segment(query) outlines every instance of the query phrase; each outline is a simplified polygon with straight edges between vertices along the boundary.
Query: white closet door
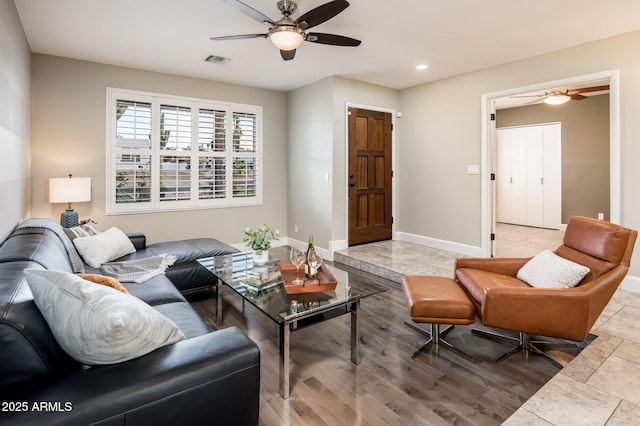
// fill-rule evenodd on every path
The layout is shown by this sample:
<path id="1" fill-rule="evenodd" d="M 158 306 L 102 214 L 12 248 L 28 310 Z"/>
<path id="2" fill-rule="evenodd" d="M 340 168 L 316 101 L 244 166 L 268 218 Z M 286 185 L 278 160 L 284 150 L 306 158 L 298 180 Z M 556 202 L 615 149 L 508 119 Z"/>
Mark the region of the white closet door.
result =
<path id="1" fill-rule="evenodd" d="M 560 123 L 497 129 L 497 180 L 496 184 L 497 210 L 496 218 L 498 222 L 556 229 L 560 229 L 561 221 L 561 129 Z"/>
<path id="2" fill-rule="evenodd" d="M 544 168 L 543 133 L 543 126 L 526 127 L 526 196 L 525 200 L 526 208 L 526 226 L 544 227 L 544 203 L 543 184 Z"/>
<path id="3" fill-rule="evenodd" d="M 562 184 L 561 167 L 561 123 L 556 123 L 543 126 L 544 156 L 544 193 L 544 227 L 554 229 L 560 229 L 562 220 L 561 203 Z"/>
<path id="4" fill-rule="evenodd" d="M 502 223 L 521 224 L 526 224 L 526 203 L 512 201 L 518 199 L 524 199 L 526 195 L 526 136 L 523 128 L 507 128 L 505 129 L 497 129 L 497 183 L 497 221 Z"/>
<path id="5" fill-rule="evenodd" d="M 511 200 L 516 201 L 511 203 L 511 208 L 513 221 L 508 223 L 519 224 L 526 224 L 527 220 L 527 205 L 526 201 L 527 195 L 527 132 L 526 128 L 513 128 L 511 134 Z"/>

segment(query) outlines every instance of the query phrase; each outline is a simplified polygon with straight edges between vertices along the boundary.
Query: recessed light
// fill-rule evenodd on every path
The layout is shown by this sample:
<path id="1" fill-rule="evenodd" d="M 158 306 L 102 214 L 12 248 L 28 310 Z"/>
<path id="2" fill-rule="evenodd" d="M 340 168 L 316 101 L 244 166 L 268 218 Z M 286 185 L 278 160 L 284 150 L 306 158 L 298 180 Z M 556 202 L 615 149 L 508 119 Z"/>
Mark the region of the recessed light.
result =
<path id="1" fill-rule="evenodd" d="M 428 65 L 424 64 L 419 64 L 421 65 L 417 65 L 416 68 L 418 70 L 426 70 L 428 67 Z"/>

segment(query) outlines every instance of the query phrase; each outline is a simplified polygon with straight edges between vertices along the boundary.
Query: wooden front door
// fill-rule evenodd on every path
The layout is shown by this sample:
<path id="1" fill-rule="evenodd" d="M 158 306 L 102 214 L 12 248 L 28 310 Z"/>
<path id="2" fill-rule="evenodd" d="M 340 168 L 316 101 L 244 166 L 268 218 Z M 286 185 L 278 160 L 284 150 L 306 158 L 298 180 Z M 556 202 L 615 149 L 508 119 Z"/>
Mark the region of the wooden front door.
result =
<path id="1" fill-rule="evenodd" d="M 349 212 L 348 237 L 349 245 L 353 245 L 382 240 L 392 239 L 392 163 L 391 152 L 392 118 L 390 113 L 353 108 L 349 108 L 348 127 L 349 160 L 348 170 Z"/>

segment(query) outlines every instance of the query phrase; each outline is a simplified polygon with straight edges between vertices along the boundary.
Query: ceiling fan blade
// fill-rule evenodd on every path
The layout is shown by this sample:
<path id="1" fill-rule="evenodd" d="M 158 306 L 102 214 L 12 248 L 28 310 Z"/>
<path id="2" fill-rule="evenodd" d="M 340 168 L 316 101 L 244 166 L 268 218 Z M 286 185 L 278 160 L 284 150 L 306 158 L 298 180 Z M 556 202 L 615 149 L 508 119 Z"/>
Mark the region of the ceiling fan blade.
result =
<path id="1" fill-rule="evenodd" d="M 567 95 L 573 100 L 580 100 L 588 98 L 587 96 L 584 96 L 577 93 L 571 93 Z"/>
<path id="2" fill-rule="evenodd" d="M 536 99 L 532 101 L 525 103 L 525 105 L 528 105 L 537 103 L 542 101 L 544 97 L 544 96 L 537 99 Z"/>
<path id="3" fill-rule="evenodd" d="M 294 50 L 284 51 L 286 50 L 280 50 L 280 53 L 283 59 L 283 60 L 288 61 L 294 59 L 296 53 L 296 49 L 292 49 Z"/>
<path id="4" fill-rule="evenodd" d="M 297 18 L 295 22 L 301 30 L 305 30 L 323 23 L 337 15 L 349 6 L 348 0 L 335 0 L 317 7 L 309 11 L 298 18 Z"/>
<path id="5" fill-rule="evenodd" d="M 210 40 L 218 41 L 227 40 L 238 40 L 242 39 L 263 38 L 267 38 L 268 34 L 264 33 L 266 34 L 252 34 L 234 35 L 226 36 L 210 37 Z"/>
<path id="6" fill-rule="evenodd" d="M 261 23 L 271 27 L 276 25 L 274 21 L 270 18 L 248 5 L 238 0 L 224 0 L 225 2 L 251 18 Z"/>
<path id="7" fill-rule="evenodd" d="M 344 36 L 331 34 L 321 33 L 308 33 L 306 37 L 306 41 L 322 44 L 340 46 L 346 46 L 353 47 L 361 45 L 361 41 L 356 39 Z"/>
<path id="8" fill-rule="evenodd" d="M 533 95 L 522 95 L 510 96 L 510 98 L 519 98 L 536 97 L 544 97 L 548 95 L 544 94 L 535 94 Z"/>
<path id="9" fill-rule="evenodd" d="M 581 88 L 570 90 L 569 91 L 569 95 L 574 94 L 593 92 L 600 91 L 608 91 L 609 89 L 609 85 L 604 85 L 600 86 L 597 86 Z"/>

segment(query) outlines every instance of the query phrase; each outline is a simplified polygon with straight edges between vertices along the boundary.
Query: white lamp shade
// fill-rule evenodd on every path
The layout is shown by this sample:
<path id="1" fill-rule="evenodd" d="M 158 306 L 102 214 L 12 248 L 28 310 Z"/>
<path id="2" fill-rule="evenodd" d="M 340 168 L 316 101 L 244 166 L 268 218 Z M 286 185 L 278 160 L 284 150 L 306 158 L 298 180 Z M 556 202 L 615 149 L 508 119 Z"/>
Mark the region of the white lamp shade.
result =
<path id="1" fill-rule="evenodd" d="M 49 178 L 49 203 L 61 203 L 84 202 L 91 201 L 91 177 L 68 177 L 64 178 Z"/>
<path id="2" fill-rule="evenodd" d="M 551 94 L 544 99 L 544 103 L 546 103 L 552 105 L 559 105 L 563 104 L 567 102 L 571 99 L 571 97 L 565 94 Z"/>
<path id="3" fill-rule="evenodd" d="M 280 30 L 272 32 L 268 35 L 271 41 L 279 50 L 288 51 L 293 50 L 298 48 L 303 41 L 303 36 L 298 30 L 281 27 Z"/>

